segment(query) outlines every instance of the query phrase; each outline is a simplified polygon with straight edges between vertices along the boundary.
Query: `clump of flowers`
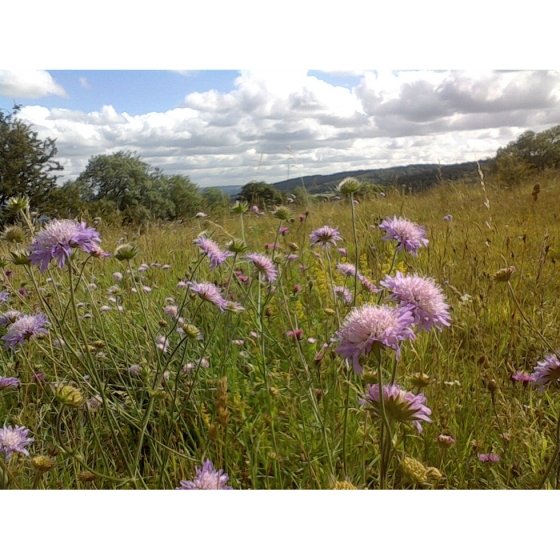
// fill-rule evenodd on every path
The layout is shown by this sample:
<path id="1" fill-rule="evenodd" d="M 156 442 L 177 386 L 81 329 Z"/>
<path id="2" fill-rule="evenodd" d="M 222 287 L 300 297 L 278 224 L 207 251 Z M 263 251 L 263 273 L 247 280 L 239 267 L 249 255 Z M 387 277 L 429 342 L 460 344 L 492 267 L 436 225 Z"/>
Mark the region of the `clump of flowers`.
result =
<path id="1" fill-rule="evenodd" d="M 313 231 L 309 236 L 311 243 L 319 245 L 324 248 L 337 245 L 337 241 L 341 241 L 342 239 L 337 228 L 333 228 L 327 225 L 325 225 Z"/>
<path id="2" fill-rule="evenodd" d="M 431 409 L 426 406 L 426 398 L 422 393 L 416 394 L 404 390 L 395 384 L 383 385 L 383 394 L 384 408 L 388 418 L 400 422 L 412 422 L 420 434 L 423 430 L 420 422 L 430 422 Z M 369 405 L 374 415 L 381 416 L 381 405 L 379 385 L 366 385 L 367 392 L 362 400 L 359 401 L 361 405 Z"/>
<path id="3" fill-rule="evenodd" d="M 449 305 L 445 302 L 445 298 L 440 287 L 431 279 L 415 275 L 405 276 L 399 270 L 394 277 L 387 276 L 380 284 L 391 291 L 393 300 L 406 307 L 411 311 L 418 329 L 428 331 L 434 327 L 442 330 L 444 326 L 450 326 Z"/>
<path id="4" fill-rule="evenodd" d="M 429 241 L 427 240 L 425 228 L 407 219 L 394 216 L 393 219 L 387 218 L 378 226 L 388 234 L 381 239 L 387 241 L 397 241 L 397 251 L 405 250 L 414 256 L 417 256 L 417 251 L 422 245 L 427 246 Z"/>
<path id="5" fill-rule="evenodd" d="M 551 354 L 546 356 L 543 360 L 539 361 L 533 372 L 531 381 L 540 386 L 541 390 L 548 386 L 557 385 L 560 378 L 560 361 L 557 355 Z"/>
<path id="6" fill-rule="evenodd" d="M 253 264 L 256 270 L 267 282 L 272 283 L 275 281 L 278 275 L 278 271 L 270 259 L 264 255 L 257 253 L 250 253 L 245 256 L 246 259 Z"/>
<path id="7" fill-rule="evenodd" d="M 22 426 L 17 426 L 13 427 L 4 425 L 4 427 L 0 429 L 0 453 L 4 453 L 7 461 L 11 456 L 13 452 L 22 453 L 29 457 L 29 453 L 26 448 L 26 447 L 35 440 L 28 437 L 29 429 Z"/>
<path id="8" fill-rule="evenodd" d="M 192 242 L 198 246 L 203 253 L 209 258 L 211 270 L 219 266 L 225 262 L 229 256 L 233 256 L 234 253 L 230 251 L 222 251 L 214 241 L 206 237 L 206 235 L 202 234 Z"/>
<path id="9" fill-rule="evenodd" d="M 63 268 L 67 259 L 71 256 L 73 249 L 80 248 L 88 253 L 98 255 L 101 250 L 98 245 L 101 241 L 99 234 L 94 228 L 88 227 L 85 222 L 79 223 L 73 220 L 52 220 L 39 232 L 29 247 L 29 261 L 40 268 L 42 272 L 46 271 L 51 260 L 56 259 L 59 267 Z"/>
<path id="10" fill-rule="evenodd" d="M 381 349 L 388 347 L 396 350 L 398 358 L 400 354 L 399 342 L 408 339 L 414 339 L 415 335 L 411 327 L 414 323 L 414 319 L 409 308 L 372 305 L 367 304 L 350 312 L 343 321 L 340 330 L 336 333 L 339 344 L 335 351 L 347 359 L 352 359 L 354 371 L 361 374 L 363 370 L 359 362 L 360 356 L 368 355 L 376 345 Z"/>
<path id="11" fill-rule="evenodd" d="M 180 487 L 175 488 L 179 490 L 231 490 L 232 486 L 225 486 L 229 479 L 228 475 L 224 473 L 223 469 L 215 470 L 213 464 L 209 459 L 203 463 L 202 468 L 195 467 L 197 476 L 191 481 L 180 481 Z"/>
<path id="12" fill-rule="evenodd" d="M 23 343 L 33 337 L 34 337 L 48 333 L 45 328 L 48 324 L 46 316 L 42 313 L 35 316 L 31 316 L 23 314 L 18 317 L 13 323 L 11 323 L 6 334 L 0 338 L 5 341 L 5 347 L 7 348 L 18 345 L 18 344 L 23 345 Z"/>

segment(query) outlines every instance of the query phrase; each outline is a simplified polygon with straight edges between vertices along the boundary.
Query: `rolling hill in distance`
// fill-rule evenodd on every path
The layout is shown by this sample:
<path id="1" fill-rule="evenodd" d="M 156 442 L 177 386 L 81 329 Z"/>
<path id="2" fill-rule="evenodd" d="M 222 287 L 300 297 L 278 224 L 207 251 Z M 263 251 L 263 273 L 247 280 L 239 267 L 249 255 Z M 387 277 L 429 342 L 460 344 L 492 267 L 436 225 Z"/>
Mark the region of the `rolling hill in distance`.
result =
<path id="1" fill-rule="evenodd" d="M 423 190 L 431 187 L 443 180 L 457 180 L 478 179 L 477 161 L 445 165 L 433 164 L 417 164 L 379 169 L 345 171 L 327 175 L 310 175 L 291 179 L 271 184 L 274 188 L 285 193 L 293 192 L 295 188 L 304 186 L 310 194 L 319 194 L 331 192 L 344 178 L 351 176 L 363 182 L 372 183 L 388 187 L 396 186 L 410 190 Z M 230 185 L 217 187 L 228 194 L 234 196 L 240 192 L 244 185 Z M 492 160 L 488 159 L 480 162 L 483 169 Z"/>

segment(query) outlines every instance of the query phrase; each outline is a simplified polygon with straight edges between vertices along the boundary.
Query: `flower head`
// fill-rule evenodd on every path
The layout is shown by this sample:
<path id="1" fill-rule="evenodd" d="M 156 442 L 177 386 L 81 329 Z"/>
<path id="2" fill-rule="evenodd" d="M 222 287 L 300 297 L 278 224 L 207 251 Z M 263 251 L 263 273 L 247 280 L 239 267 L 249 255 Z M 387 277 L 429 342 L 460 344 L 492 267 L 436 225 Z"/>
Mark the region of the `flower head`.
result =
<path id="1" fill-rule="evenodd" d="M 7 460 L 9 460 L 13 452 L 23 453 L 24 455 L 29 456 L 29 452 L 24 448 L 30 443 L 34 441 L 34 438 L 28 438 L 29 429 L 22 426 L 5 426 L 0 429 L 0 452 L 5 454 Z"/>
<path id="2" fill-rule="evenodd" d="M 85 222 L 79 223 L 73 220 L 52 220 L 39 232 L 29 247 L 29 258 L 32 264 L 39 266 L 42 272 L 46 271 L 51 260 L 56 259 L 59 267 L 64 268 L 66 259 L 70 257 L 73 249 L 79 247 L 89 253 L 98 253 L 100 249 L 98 244 L 101 240 L 97 231 L 93 228 L 87 226 Z"/>
<path id="3" fill-rule="evenodd" d="M 444 215 L 443 220 L 447 222 L 451 222 L 453 218 L 454 217 L 450 214 L 449 214 L 445 216 Z"/>
<path id="4" fill-rule="evenodd" d="M 509 377 L 513 382 L 518 382 L 523 383 L 524 387 L 525 386 L 529 385 L 527 384 L 534 381 L 534 376 L 530 374 L 528 374 L 522 371 L 517 371 Z"/>
<path id="5" fill-rule="evenodd" d="M 342 240 L 342 239 L 337 228 L 333 228 L 327 225 L 325 225 L 313 231 L 309 236 L 310 240 L 312 244 L 317 244 L 324 248 L 328 248 L 332 245 L 336 246 L 336 242 Z"/>
<path id="6" fill-rule="evenodd" d="M 210 269 L 214 269 L 224 263 L 228 257 L 233 256 L 232 251 L 222 251 L 214 241 L 206 237 L 206 235 L 202 234 L 192 242 L 198 246 L 203 253 L 210 259 Z"/>
<path id="7" fill-rule="evenodd" d="M 190 290 L 198 294 L 200 298 L 211 303 L 212 303 L 222 310 L 223 310 L 227 302 L 221 294 L 221 290 L 214 284 L 209 282 L 205 282 L 199 283 L 190 281 L 188 283 Z"/>
<path id="8" fill-rule="evenodd" d="M 225 486 L 229 479 L 228 475 L 224 473 L 223 469 L 215 470 L 212 461 L 208 460 L 203 463 L 201 470 L 199 467 L 195 467 L 197 475 L 192 481 L 180 481 L 180 487 L 176 488 L 179 490 L 231 490 L 232 486 Z"/>
<path id="9" fill-rule="evenodd" d="M 540 386 L 542 391 L 547 386 L 555 385 L 557 386 L 560 379 L 560 361 L 554 353 L 546 356 L 543 360 L 539 361 L 532 374 L 532 382 Z"/>
<path id="10" fill-rule="evenodd" d="M 430 422 L 431 410 L 425 405 L 426 399 L 422 393 L 415 395 L 414 393 L 405 391 L 395 384 L 383 385 L 383 394 L 384 408 L 388 418 L 392 419 L 399 422 L 412 422 L 420 434 L 423 430 L 420 421 Z M 363 405 L 370 405 L 374 414 L 380 417 L 380 396 L 379 385 L 366 385 L 367 392 L 364 397 L 359 403 Z"/>
<path id="11" fill-rule="evenodd" d="M 2 338 L 5 342 L 5 347 L 7 348 L 20 344 L 34 336 L 48 333 L 44 327 L 48 325 L 46 316 L 42 313 L 39 314 L 35 316 L 21 315 L 10 325 L 6 334 Z"/>
<path id="12" fill-rule="evenodd" d="M 0 375 L 0 392 L 9 387 L 17 387 L 20 383 L 18 378 L 12 377 L 1 377 Z"/>
<path id="13" fill-rule="evenodd" d="M 417 256 L 417 251 L 422 245 L 427 246 L 428 242 L 426 235 L 425 229 L 421 226 L 407 219 L 394 216 L 393 219 L 387 218 L 379 225 L 379 228 L 385 231 L 387 235 L 381 239 L 388 241 L 397 241 L 397 251 L 407 250 L 412 255 Z"/>
<path id="14" fill-rule="evenodd" d="M 0 291 L 0 304 L 5 303 L 9 301 L 10 295 L 7 291 Z"/>
<path id="15" fill-rule="evenodd" d="M 391 291 L 393 300 L 410 309 L 418 329 L 429 331 L 433 326 L 441 330 L 445 326 L 450 326 L 449 307 L 439 286 L 431 279 L 415 275 L 405 276 L 398 270 L 395 277 L 386 276 L 385 280 L 380 284 Z"/>
<path id="16" fill-rule="evenodd" d="M 342 301 L 347 304 L 351 304 L 353 300 L 353 296 L 349 289 L 342 286 L 334 286 L 333 290 L 334 296 Z"/>
<path id="17" fill-rule="evenodd" d="M 495 463 L 499 462 L 500 458 L 497 454 L 491 453 L 488 454 L 480 454 L 479 453 L 478 458 L 480 462 L 484 463 L 488 462 Z"/>
<path id="18" fill-rule="evenodd" d="M 252 263 L 257 271 L 267 282 L 272 283 L 275 281 L 278 275 L 278 272 L 272 261 L 264 255 L 257 253 L 251 253 L 247 254 L 245 258 Z"/>
<path id="19" fill-rule="evenodd" d="M 411 328 L 414 320 L 410 310 L 403 307 L 396 308 L 388 306 L 376 306 L 367 304 L 350 312 L 345 318 L 337 335 L 340 344 L 335 351 L 347 359 L 352 359 L 354 371 L 362 374 L 362 368 L 359 362 L 359 357 L 370 353 L 376 344 L 382 347 L 395 348 L 398 358 L 400 354 L 399 342 L 408 339 L 414 339 L 415 335 Z"/>
<path id="20" fill-rule="evenodd" d="M 336 268 L 343 276 L 348 277 L 354 277 L 356 274 L 356 269 L 354 265 L 349 263 L 341 263 L 337 264 Z"/>

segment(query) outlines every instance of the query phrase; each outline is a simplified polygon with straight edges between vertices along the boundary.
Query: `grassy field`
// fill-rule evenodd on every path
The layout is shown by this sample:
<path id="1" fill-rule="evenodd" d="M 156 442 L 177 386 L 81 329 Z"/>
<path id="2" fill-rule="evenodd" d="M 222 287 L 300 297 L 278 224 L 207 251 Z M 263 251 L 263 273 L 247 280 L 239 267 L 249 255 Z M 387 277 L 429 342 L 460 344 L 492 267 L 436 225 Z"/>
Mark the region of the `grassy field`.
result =
<path id="1" fill-rule="evenodd" d="M 25 240 L 4 235 L 0 250 L 6 261 L 0 274 L 5 294 L 0 313 L 15 310 L 30 316 L 46 315 L 45 333 L 26 333 L 17 344 L 9 344 L 14 322 L 1 327 L 0 376 L 19 380 L 0 391 L 0 423 L 7 427 L 25 427 L 28 442 L 18 451 L 6 452 L 11 435 L 0 435 L 0 483 L 6 488 L 177 488 L 181 481 L 200 480 L 197 471 L 207 459 L 230 476 L 227 485 L 237 489 L 420 488 L 482 489 L 556 487 L 560 476 L 555 462 L 560 398 L 554 386 L 543 391 L 534 383 L 511 380 L 514 372 L 532 373 L 539 362 L 559 349 L 560 185 L 557 175 L 539 176 L 540 193 L 532 195 L 535 181 L 513 188 L 484 184 L 445 184 L 422 194 L 404 196 L 395 191 L 353 205 L 348 196 L 336 201 L 260 215 L 251 211 L 151 227 L 142 233 L 104 228 L 103 222 L 87 224 L 99 232 L 102 249 L 114 255 L 118 245 L 133 244 L 139 251 L 130 259 L 96 258 L 75 244 L 72 258 L 59 267 L 55 259 L 45 272 L 11 253 L 27 249 L 38 232 L 24 209 L 20 220 Z M 435 280 L 449 305 L 450 327 L 416 332 L 415 338 L 400 341 L 400 358 L 387 346 L 362 356 L 362 375 L 338 353 L 341 326 L 352 309 L 368 304 L 396 306 L 387 290 L 371 291 L 355 276 L 344 277 L 337 264 L 358 264 L 359 272 L 379 289 L 387 274 L 417 275 Z M 431 421 L 421 421 L 422 432 L 387 405 L 376 409 L 360 403 L 369 386 L 393 380 L 405 391 L 424 394 Z M 382 239 L 381 221 L 400 216 L 424 227 L 429 244 L 413 255 Z M 216 267 L 193 241 L 204 233 L 223 250 L 234 240 L 233 254 Z M 310 233 L 325 225 L 337 228 L 343 240 L 328 248 L 310 242 Z M 279 274 L 270 283 L 246 255 L 267 254 Z M 221 307 L 207 300 L 197 283 L 212 282 L 221 290 Z M 495 281 L 496 271 L 515 266 L 509 281 Z"/>

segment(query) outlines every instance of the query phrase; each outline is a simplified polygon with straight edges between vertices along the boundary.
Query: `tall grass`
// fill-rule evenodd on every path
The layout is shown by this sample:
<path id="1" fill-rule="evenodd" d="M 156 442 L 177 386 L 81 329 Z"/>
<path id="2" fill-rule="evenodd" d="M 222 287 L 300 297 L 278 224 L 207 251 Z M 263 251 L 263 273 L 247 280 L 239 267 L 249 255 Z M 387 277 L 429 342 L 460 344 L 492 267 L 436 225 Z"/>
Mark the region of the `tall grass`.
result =
<path id="1" fill-rule="evenodd" d="M 8 488 L 173 488 L 195 476 L 195 468 L 208 459 L 230 476 L 228 484 L 237 489 L 379 488 L 385 478 L 389 488 L 536 488 L 550 468 L 544 487 L 557 486 L 559 474 L 554 463 L 560 397 L 553 388 L 545 391 L 510 380 L 514 371 L 532 372 L 538 361 L 560 347 L 559 271 L 560 243 L 558 178 L 553 175 L 540 177 L 541 192 L 534 201 L 532 183 L 509 189 L 492 185 L 447 183 L 424 193 L 405 196 L 396 191 L 352 205 L 353 198 L 292 209 L 293 222 L 251 213 L 150 227 L 143 236 L 98 225 L 103 248 L 112 253 L 123 241 L 138 245 L 134 259 L 94 258 L 76 249 L 70 263 L 59 269 L 54 261 L 45 274 L 29 264 L 14 265 L 11 253 L 26 249 L 37 229 L 22 221 L 28 237 L 19 243 L 3 241 L 1 250 L 7 262 L 0 274 L 9 301 L 0 305 L 0 313 L 12 308 L 30 315 L 45 312 L 50 322 L 47 336 L 31 337 L 16 349 L 0 349 L 1 376 L 19 378 L 19 386 L 0 391 L 0 423 L 30 428 L 29 453 L 0 454 L 1 484 Z M 442 288 L 451 307 L 451 327 L 417 335 L 416 340 L 403 342 L 398 362 L 393 351 L 383 352 L 384 384 L 394 375 L 402 388 L 425 395 L 432 413 L 421 434 L 407 422 L 392 426 L 385 474 L 381 475 L 381 421 L 359 403 L 368 385 L 379 380 L 377 362 L 371 355 L 361 376 L 335 352 L 340 324 L 353 307 L 384 302 L 385 294 L 366 291 L 356 277 L 346 279 L 335 269 L 338 262 L 357 263 L 361 273 L 376 284 L 397 270 L 433 278 Z M 265 282 L 241 253 L 213 270 L 192 241 L 200 235 L 201 227 L 223 248 L 234 239 L 245 238 L 249 251 L 269 254 L 280 273 L 274 283 Z M 381 240 L 380 220 L 401 215 L 425 227 L 430 244 L 415 256 L 395 250 L 395 244 Z M 196 296 L 187 282 L 214 282 L 229 299 L 243 306 L 244 312 L 223 311 Z M 309 232 L 326 224 L 339 229 L 347 255 L 309 245 Z M 516 267 L 508 285 L 492 279 L 498 269 Z M 350 289 L 351 304 L 333 294 L 333 284 Z M 499 462 L 481 462 L 479 454 L 497 454 Z M 437 438 L 450 435 L 456 443 L 447 447 Z M 177 316 L 163 312 L 168 305 L 178 306 Z M 279 236 L 280 225 L 290 230 Z"/>

